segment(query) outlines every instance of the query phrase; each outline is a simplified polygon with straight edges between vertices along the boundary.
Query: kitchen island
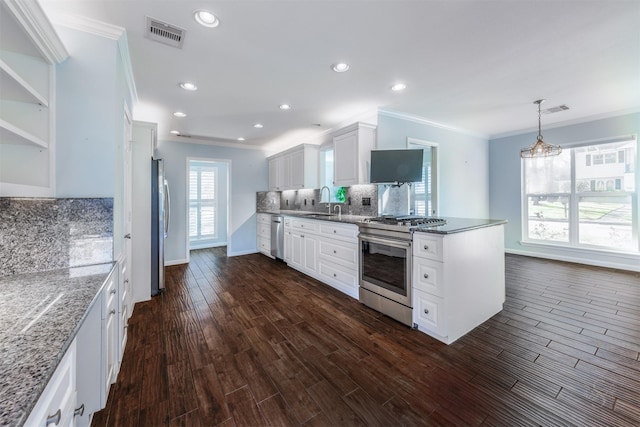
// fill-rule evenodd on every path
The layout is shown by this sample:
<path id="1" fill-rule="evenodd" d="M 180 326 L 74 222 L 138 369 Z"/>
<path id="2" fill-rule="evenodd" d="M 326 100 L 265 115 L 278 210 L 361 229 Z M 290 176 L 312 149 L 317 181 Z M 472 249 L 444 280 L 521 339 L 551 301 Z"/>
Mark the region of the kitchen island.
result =
<path id="1" fill-rule="evenodd" d="M 19 426 L 23 425 L 77 334 L 90 308 L 96 303 L 97 297 L 115 263 L 106 263 L 97 265 L 61 269 L 0 277 L 0 378 L 0 426 Z"/>

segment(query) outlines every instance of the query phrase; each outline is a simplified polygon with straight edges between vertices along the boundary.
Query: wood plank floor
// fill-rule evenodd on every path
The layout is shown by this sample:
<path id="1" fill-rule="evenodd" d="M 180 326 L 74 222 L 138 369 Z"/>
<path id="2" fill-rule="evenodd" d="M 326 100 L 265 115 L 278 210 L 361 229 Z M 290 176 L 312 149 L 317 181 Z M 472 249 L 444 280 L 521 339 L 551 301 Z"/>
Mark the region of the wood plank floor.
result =
<path id="1" fill-rule="evenodd" d="M 503 311 L 449 347 L 375 312 L 339 292 L 260 254 L 227 258 L 223 249 L 193 251 L 190 265 L 167 267 L 167 293 L 136 306 L 129 327 L 129 339 L 117 383 L 112 386 L 106 409 L 94 416 L 93 426 L 260 426 L 264 425 L 347 426 L 451 425 L 498 426 L 581 425 L 640 426 L 640 274 L 511 255 L 506 256 L 507 299 Z"/>

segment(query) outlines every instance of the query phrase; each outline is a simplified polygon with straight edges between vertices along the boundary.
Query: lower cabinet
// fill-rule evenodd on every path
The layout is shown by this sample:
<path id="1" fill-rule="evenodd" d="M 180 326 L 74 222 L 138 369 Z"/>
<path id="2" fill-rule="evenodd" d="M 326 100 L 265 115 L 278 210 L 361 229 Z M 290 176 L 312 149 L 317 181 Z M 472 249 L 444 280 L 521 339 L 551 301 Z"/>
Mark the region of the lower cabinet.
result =
<path id="1" fill-rule="evenodd" d="M 358 298 L 358 246 L 357 239 L 358 229 L 356 225 L 320 220 L 310 220 L 291 217 L 285 219 L 284 260 L 288 265 L 341 291 L 354 298 Z"/>
<path id="2" fill-rule="evenodd" d="M 272 214 L 258 213 L 257 216 L 257 249 L 263 254 L 273 258 L 271 255 L 271 226 Z"/>
<path id="3" fill-rule="evenodd" d="M 27 420 L 24 426 L 41 426 L 43 427 L 52 425 L 63 426 L 75 426 L 74 414 L 76 411 L 76 340 L 74 340 L 69 347 Z"/>
<path id="4" fill-rule="evenodd" d="M 120 357 L 118 353 L 123 336 L 118 334 L 122 320 L 117 315 L 122 299 L 118 297 L 119 266 L 115 265 L 111 271 L 94 302 L 87 312 L 80 328 L 26 422 L 24 426 L 90 426 L 93 413 L 103 409 L 106 403 L 111 385 L 116 379 Z M 123 308 L 124 318 L 129 309 Z"/>
<path id="5" fill-rule="evenodd" d="M 414 327 L 443 342 L 450 344 L 500 311 L 505 300 L 504 243 L 503 225 L 499 225 L 444 235 L 416 232 L 413 237 L 413 317 Z"/>

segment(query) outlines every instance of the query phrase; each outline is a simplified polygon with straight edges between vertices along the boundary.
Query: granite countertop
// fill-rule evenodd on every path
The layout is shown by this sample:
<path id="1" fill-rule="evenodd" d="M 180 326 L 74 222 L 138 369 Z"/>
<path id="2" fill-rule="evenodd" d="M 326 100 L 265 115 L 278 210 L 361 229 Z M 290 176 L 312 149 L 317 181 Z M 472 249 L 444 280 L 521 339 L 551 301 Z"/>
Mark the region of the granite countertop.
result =
<path id="1" fill-rule="evenodd" d="M 110 262 L 103 264 L 13 275 L 0 277 L 0 426 L 18 426 L 23 425 L 49 380 L 77 333 L 89 309 L 95 301 L 98 293 L 115 263 Z"/>
<path id="2" fill-rule="evenodd" d="M 446 224 L 441 226 L 419 227 L 413 231 L 418 232 L 441 234 L 449 234 L 467 231 L 479 228 L 499 225 L 507 223 L 507 220 L 467 218 L 443 217 L 439 217 L 447 220 Z M 264 213 L 303 218 L 353 224 L 358 225 L 359 222 L 373 217 L 350 215 L 328 215 L 325 213 L 319 212 L 288 210 L 282 210 L 278 211 L 262 211 L 257 213 Z"/>
<path id="3" fill-rule="evenodd" d="M 464 218 L 440 217 L 447 220 L 446 224 L 441 226 L 427 227 L 418 227 L 414 232 L 419 232 L 439 234 L 450 234 L 468 231 L 475 229 L 499 225 L 507 223 L 507 220 L 486 219 Z"/>

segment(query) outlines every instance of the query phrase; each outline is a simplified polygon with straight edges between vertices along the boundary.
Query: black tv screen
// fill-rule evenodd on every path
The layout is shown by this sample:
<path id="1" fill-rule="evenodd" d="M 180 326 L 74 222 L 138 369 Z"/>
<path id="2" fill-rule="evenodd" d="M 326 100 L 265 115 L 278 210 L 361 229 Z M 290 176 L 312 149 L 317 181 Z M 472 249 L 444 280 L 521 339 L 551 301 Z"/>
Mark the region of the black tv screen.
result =
<path id="1" fill-rule="evenodd" d="M 370 183 L 397 183 L 416 182 L 422 180 L 423 149 L 407 149 L 403 150 L 375 150 L 371 151 L 371 162 Z"/>

